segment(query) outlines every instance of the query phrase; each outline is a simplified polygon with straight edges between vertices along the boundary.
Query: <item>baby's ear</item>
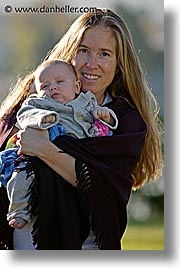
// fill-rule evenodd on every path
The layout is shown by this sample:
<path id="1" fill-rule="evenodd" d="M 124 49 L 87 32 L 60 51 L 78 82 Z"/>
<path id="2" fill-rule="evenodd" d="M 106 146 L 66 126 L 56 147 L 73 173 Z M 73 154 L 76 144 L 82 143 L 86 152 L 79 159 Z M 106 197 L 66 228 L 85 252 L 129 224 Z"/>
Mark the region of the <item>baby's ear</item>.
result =
<path id="1" fill-rule="evenodd" d="M 81 81 L 80 80 L 76 80 L 76 94 L 79 94 L 81 89 Z"/>
<path id="2" fill-rule="evenodd" d="M 29 90 L 30 94 L 37 93 L 35 86 L 35 82 L 33 81 L 30 85 L 30 89 Z"/>

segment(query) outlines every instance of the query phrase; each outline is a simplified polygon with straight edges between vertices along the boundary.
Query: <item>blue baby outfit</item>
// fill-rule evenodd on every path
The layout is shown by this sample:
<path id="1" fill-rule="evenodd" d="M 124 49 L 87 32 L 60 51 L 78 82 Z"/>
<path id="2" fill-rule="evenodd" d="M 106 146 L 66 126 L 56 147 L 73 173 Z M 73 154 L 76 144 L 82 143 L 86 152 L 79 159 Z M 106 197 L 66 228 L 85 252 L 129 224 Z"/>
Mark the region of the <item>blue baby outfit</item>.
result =
<path id="1" fill-rule="evenodd" d="M 5 150 L 0 153 L 0 182 L 2 185 L 6 187 L 7 186 L 7 182 L 11 176 L 15 168 L 14 161 L 18 156 L 16 152 L 17 150 L 17 148 L 10 148 Z"/>
<path id="2" fill-rule="evenodd" d="M 5 188 L 7 185 L 7 183 L 11 176 L 15 168 L 15 164 L 14 162 L 18 157 L 19 156 L 17 153 L 18 148 L 16 147 L 14 148 L 10 148 L 0 152 L 0 182 Z M 49 137 L 52 142 L 57 136 L 66 134 L 65 128 L 59 125 L 56 125 L 49 129 Z"/>

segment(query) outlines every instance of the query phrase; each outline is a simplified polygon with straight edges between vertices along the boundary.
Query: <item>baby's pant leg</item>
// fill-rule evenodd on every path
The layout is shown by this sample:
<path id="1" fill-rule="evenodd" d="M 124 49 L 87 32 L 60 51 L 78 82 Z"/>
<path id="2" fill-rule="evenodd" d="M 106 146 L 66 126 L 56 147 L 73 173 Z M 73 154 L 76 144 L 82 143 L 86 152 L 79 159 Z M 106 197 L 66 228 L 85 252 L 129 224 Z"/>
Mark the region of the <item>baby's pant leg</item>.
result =
<path id="1" fill-rule="evenodd" d="M 30 213 L 28 213 L 28 200 L 30 196 L 30 195 L 27 196 L 28 191 L 30 184 L 31 184 L 34 177 L 33 175 L 29 176 L 27 180 L 26 177 L 26 171 L 24 170 L 19 172 L 13 172 L 11 179 L 8 182 L 7 187 L 7 191 L 10 202 L 9 208 L 9 212 L 6 219 L 10 220 L 14 218 L 15 217 L 19 217 L 29 222 L 31 221 Z"/>

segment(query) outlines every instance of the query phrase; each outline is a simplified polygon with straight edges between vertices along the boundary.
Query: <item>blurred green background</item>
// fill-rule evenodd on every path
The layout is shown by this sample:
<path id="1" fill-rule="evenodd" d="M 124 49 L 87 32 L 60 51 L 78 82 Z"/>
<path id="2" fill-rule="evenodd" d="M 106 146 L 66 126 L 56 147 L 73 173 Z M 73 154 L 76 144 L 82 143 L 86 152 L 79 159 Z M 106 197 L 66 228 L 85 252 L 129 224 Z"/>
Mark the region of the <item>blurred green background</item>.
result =
<path id="1" fill-rule="evenodd" d="M 164 77 L 164 13 L 163 0 L 116 0 L 118 1 L 110 0 L 78 1 L 73 0 L 65 1 L 17 0 L 9 0 L 8 3 L 12 8 L 11 13 L 4 12 L 8 1 L 1 0 L 0 7 L 0 103 L 1 103 L 19 76 L 24 75 L 38 65 L 52 47 L 57 43 L 69 26 L 80 14 L 78 13 L 31 13 L 15 13 L 14 8 L 21 7 L 42 7 L 43 5 L 49 7 L 69 5 L 75 7 L 103 7 L 110 8 L 122 16 L 126 22 L 132 34 L 139 57 L 143 65 L 147 80 L 160 106 L 160 117 L 163 123 L 164 119 L 163 90 Z M 128 250 L 164 250 L 164 180 L 163 175 L 158 182 L 147 184 L 140 190 L 132 193 L 128 207 L 129 223 L 123 239 L 123 249 Z"/>

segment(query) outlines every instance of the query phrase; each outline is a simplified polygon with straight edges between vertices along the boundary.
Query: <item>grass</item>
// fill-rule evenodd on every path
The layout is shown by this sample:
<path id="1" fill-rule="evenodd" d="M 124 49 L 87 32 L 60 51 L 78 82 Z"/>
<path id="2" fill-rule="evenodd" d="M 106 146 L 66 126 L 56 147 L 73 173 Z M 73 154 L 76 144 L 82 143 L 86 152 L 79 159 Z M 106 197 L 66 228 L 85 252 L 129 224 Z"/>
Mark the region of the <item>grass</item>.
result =
<path id="1" fill-rule="evenodd" d="M 129 225 L 126 231 L 122 240 L 122 249 L 125 250 L 164 250 L 164 229 L 163 225 Z"/>

